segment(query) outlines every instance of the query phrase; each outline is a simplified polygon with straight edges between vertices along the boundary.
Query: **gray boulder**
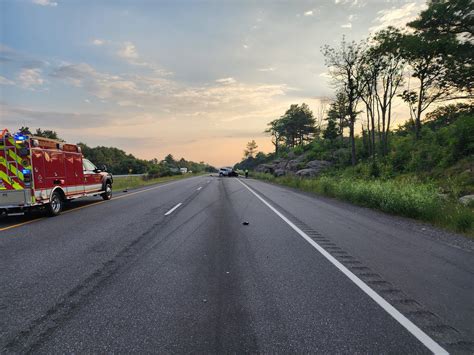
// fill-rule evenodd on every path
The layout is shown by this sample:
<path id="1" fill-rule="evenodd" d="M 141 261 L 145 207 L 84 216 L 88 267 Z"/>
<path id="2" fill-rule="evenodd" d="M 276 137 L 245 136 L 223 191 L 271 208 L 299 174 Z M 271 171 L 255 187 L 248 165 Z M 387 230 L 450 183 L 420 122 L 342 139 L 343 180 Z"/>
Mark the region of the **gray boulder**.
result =
<path id="1" fill-rule="evenodd" d="M 330 162 L 321 160 L 314 160 L 307 163 L 306 164 L 306 168 L 314 169 L 319 170 L 323 170 L 331 166 L 332 165 Z"/>
<path id="2" fill-rule="evenodd" d="M 315 169 L 309 168 L 305 168 L 307 169 L 302 169 L 297 171 L 296 174 L 297 176 L 304 177 L 314 177 L 318 175 L 319 175 L 320 171 L 319 171 Z"/>
<path id="3" fill-rule="evenodd" d="M 292 171 L 295 172 L 298 170 L 299 170 L 298 167 L 300 163 L 300 161 L 296 159 L 288 161 L 286 168 L 286 170 Z"/>
<path id="4" fill-rule="evenodd" d="M 473 205 L 474 203 L 474 195 L 466 195 L 459 198 L 459 202 L 463 204 L 464 205 Z"/>
<path id="5" fill-rule="evenodd" d="M 286 171 L 283 169 L 276 169 L 273 174 L 276 177 L 278 177 L 286 175 Z"/>
<path id="6" fill-rule="evenodd" d="M 288 162 L 287 160 L 279 160 L 274 162 L 275 164 L 275 169 L 281 169 L 285 170 L 287 168 Z"/>
<path id="7" fill-rule="evenodd" d="M 260 173 L 269 173 L 273 174 L 275 168 L 273 164 L 262 164 L 258 166 L 257 166 L 255 170 Z"/>

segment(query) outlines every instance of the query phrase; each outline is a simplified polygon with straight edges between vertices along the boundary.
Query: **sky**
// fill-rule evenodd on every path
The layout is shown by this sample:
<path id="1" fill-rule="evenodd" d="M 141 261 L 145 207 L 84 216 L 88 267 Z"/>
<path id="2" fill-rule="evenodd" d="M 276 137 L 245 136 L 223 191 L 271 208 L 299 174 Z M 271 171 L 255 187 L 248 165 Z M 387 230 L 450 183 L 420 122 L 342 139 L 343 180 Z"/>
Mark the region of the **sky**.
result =
<path id="1" fill-rule="evenodd" d="M 297 0 L 293 1 L 245 0 L 196 1 L 108 0 L 0 0 L 0 127 L 14 131 L 22 126 L 56 130 L 67 142 L 83 142 L 91 146 L 115 146 L 144 159 L 161 158 L 170 153 L 177 158 L 207 162 L 216 166 L 232 165 L 241 160 L 246 143 L 254 138 L 262 152 L 270 152 L 272 148 L 270 137 L 263 133 L 268 122 L 281 116 L 291 104 L 308 103 L 317 116 L 322 103 L 333 97 L 334 89 L 320 49 L 325 45 L 337 46 L 343 37 L 357 41 L 388 25 L 402 26 L 417 15 L 425 6 L 425 0 Z M 401 106 L 395 109 L 395 123 L 407 118 Z"/>

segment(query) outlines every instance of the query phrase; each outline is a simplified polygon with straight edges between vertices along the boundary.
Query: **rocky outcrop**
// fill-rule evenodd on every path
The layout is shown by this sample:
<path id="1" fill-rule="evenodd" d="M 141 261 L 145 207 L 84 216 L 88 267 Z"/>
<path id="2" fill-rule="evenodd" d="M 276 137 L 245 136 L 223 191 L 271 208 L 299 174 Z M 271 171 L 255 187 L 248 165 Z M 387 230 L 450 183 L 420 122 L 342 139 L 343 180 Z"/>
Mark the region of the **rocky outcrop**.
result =
<path id="1" fill-rule="evenodd" d="M 314 160 L 312 161 L 308 161 L 310 162 L 306 163 L 306 168 L 313 169 L 318 170 L 316 171 L 321 171 L 326 169 L 332 165 L 330 162 L 321 160 Z"/>
<path id="2" fill-rule="evenodd" d="M 296 157 L 292 156 L 291 159 L 278 159 L 268 164 L 263 164 L 259 165 L 256 169 L 257 172 L 266 173 L 272 174 L 277 177 L 287 175 L 291 175 L 295 174 L 302 177 L 313 177 L 319 175 L 323 171 L 332 165 L 329 161 L 317 160 L 310 161 L 306 163 L 304 161 L 306 157 L 303 155 Z"/>
<path id="3" fill-rule="evenodd" d="M 275 169 L 275 166 L 272 164 L 262 164 L 258 166 L 257 167 L 255 170 L 260 173 L 268 173 L 273 174 Z"/>

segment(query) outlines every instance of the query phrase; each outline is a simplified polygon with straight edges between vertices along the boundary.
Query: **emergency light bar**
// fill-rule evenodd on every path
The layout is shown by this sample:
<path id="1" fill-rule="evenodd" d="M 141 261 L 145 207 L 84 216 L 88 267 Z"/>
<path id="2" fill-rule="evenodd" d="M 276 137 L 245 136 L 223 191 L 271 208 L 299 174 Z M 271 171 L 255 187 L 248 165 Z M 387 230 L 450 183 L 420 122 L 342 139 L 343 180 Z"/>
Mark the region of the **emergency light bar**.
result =
<path id="1" fill-rule="evenodd" d="M 27 140 L 27 137 L 21 134 L 15 134 L 14 137 L 15 140 L 18 141 L 22 142 L 23 141 Z"/>

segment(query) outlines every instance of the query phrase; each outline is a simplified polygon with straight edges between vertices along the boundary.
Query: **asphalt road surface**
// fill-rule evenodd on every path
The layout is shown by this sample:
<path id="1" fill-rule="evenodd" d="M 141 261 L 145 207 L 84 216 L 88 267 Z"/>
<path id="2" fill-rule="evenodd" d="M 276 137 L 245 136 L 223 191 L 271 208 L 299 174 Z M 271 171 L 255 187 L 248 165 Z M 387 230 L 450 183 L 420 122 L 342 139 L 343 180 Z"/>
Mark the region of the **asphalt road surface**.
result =
<path id="1" fill-rule="evenodd" d="M 65 213 L 55 218 L 13 217 L 0 221 L 0 353 L 130 353 L 239 353 L 243 352 L 284 353 L 472 353 L 474 349 L 474 282 L 473 242 L 463 237 L 448 234 L 418 223 L 253 180 L 204 176 L 144 188 L 115 195 L 113 200 L 105 202 L 95 199 L 72 202 Z"/>

